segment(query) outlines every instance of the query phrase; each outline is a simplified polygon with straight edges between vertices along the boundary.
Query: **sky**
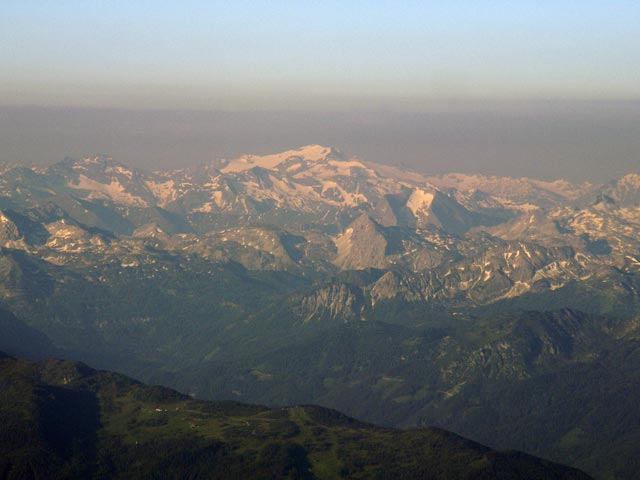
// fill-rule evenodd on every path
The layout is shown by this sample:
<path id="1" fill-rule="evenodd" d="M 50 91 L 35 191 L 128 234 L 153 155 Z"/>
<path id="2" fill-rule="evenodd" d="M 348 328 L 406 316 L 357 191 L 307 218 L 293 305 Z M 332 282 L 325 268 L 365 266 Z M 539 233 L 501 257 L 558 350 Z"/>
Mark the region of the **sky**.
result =
<path id="1" fill-rule="evenodd" d="M 352 154 L 384 163 L 402 163 L 427 172 L 455 171 L 602 180 L 640 167 L 640 2 L 583 0 L 315 1 L 130 1 L 0 0 L 0 160 L 45 163 L 96 152 L 111 154 L 120 161 L 149 168 L 180 165 L 248 153 L 268 153 L 310 143 L 332 144 Z"/>
<path id="2" fill-rule="evenodd" d="M 593 102 L 556 101 L 530 104 L 466 104 L 453 107 L 445 105 L 422 112 L 362 111 L 325 112 L 321 111 L 173 111 L 46 107 L 0 107 L 0 160 L 20 163 L 51 164 L 69 156 L 76 158 L 97 153 L 104 153 L 123 163 L 152 170 L 200 164 L 221 158 L 235 158 L 245 153 L 269 154 L 315 143 L 338 147 L 347 157 L 352 155 L 379 163 L 399 164 L 430 174 L 457 172 L 602 182 L 633 172 L 640 173 L 640 102 Z"/>
<path id="3" fill-rule="evenodd" d="M 566 98 L 591 99 L 640 98 L 640 1 L 550 0 L 453 0 L 445 1 L 329 0 L 231 1 L 3 0 L 0 15 L 0 104 L 22 104 L 160 108 L 255 109 L 362 107 L 372 103 L 388 107 L 437 100 Z"/>

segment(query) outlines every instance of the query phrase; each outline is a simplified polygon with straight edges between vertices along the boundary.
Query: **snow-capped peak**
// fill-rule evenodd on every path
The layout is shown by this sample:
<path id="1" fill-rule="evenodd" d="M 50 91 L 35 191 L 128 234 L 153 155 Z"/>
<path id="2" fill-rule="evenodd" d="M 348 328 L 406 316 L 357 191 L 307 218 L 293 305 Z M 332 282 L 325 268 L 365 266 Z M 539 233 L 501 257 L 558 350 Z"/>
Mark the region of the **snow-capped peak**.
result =
<path id="1" fill-rule="evenodd" d="M 291 158 L 298 158 L 306 161 L 315 162 L 326 159 L 329 157 L 338 157 L 340 154 L 335 148 L 314 144 L 295 149 L 268 155 L 254 155 L 250 154 L 244 155 L 236 159 L 228 161 L 225 166 L 221 168 L 221 172 L 226 173 L 243 171 L 258 167 L 269 169 L 275 169 L 281 164 Z"/>

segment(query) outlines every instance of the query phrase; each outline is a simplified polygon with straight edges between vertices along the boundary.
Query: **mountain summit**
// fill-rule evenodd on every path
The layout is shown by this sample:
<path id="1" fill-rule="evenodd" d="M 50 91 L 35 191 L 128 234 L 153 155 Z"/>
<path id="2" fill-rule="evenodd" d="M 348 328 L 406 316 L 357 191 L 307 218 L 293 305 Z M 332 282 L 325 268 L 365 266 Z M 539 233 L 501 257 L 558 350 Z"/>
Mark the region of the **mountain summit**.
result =
<path id="1" fill-rule="evenodd" d="M 274 170 L 282 167 L 286 168 L 297 162 L 302 162 L 306 163 L 332 159 L 341 159 L 342 155 L 337 149 L 316 144 L 312 144 L 288 151 L 263 156 L 247 154 L 233 160 L 223 161 L 220 170 L 224 173 L 235 172 L 252 169 L 256 167 Z"/>

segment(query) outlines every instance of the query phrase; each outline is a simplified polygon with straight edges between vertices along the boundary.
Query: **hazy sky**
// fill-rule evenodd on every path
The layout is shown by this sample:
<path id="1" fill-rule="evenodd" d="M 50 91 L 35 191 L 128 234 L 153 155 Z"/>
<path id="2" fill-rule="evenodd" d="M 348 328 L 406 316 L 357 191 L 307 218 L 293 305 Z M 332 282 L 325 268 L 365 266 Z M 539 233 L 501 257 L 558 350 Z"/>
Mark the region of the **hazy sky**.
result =
<path id="1" fill-rule="evenodd" d="M 334 145 L 349 153 L 379 162 L 402 163 L 427 172 L 464 171 L 498 174 L 602 180 L 640 169 L 640 0 L 441 0 L 435 1 L 339 0 L 222 1 L 0 0 L 0 160 L 52 163 L 65 157 L 103 152 L 125 163 L 152 168 L 190 164 L 247 153 L 268 153 L 311 143 Z"/>
<path id="2" fill-rule="evenodd" d="M 640 3 L 636 0 L 474 0 L 420 1 L 380 0 L 180 1 L 2 0 L 0 16 L 0 104 L 75 105 L 86 106 L 227 109 L 288 109 L 354 107 L 416 108 L 416 103 L 437 99 L 640 98 Z"/>
<path id="3" fill-rule="evenodd" d="M 199 164 L 218 158 L 232 158 L 244 153 L 272 153 L 311 143 L 337 146 L 347 154 L 382 163 L 403 164 L 427 173 L 440 173 L 456 171 L 503 175 L 605 181 L 632 171 L 640 172 L 640 102 L 554 102 L 442 105 L 423 112 L 364 111 L 338 112 L 279 111 L 235 112 L 115 110 L 83 108 L 0 107 L 0 160 L 46 164 L 62 160 L 67 155 L 77 157 L 94 153 L 105 153 L 124 163 L 149 169 Z"/>

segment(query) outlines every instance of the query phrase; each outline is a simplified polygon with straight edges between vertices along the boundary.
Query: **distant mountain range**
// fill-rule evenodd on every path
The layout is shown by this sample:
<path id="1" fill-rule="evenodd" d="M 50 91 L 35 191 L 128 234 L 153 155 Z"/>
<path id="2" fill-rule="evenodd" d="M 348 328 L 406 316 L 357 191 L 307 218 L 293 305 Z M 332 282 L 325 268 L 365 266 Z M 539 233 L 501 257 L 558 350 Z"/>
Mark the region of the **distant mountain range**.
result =
<path id="1" fill-rule="evenodd" d="M 456 174 L 433 176 L 344 156 L 335 148 L 313 145 L 272 155 L 249 155 L 191 168 L 146 173 L 102 156 L 66 160 L 46 168 L 2 167 L 0 180 L 0 348 L 14 355 L 60 355 L 177 388 L 200 398 L 238 400 L 275 405 L 313 403 L 339 409 L 357 418 L 390 426 L 439 425 L 498 448 L 514 448 L 572 465 L 603 478 L 634 478 L 640 422 L 632 403 L 640 398 L 638 339 L 640 316 L 640 175 L 636 172 L 604 185 Z"/>
<path id="2" fill-rule="evenodd" d="M 640 175 L 632 174 L 605 186 L 520 179 L 455 174 L 433 177 L 345 158 L 335 149 L 314 145 L 269 156 L 250 155 L 197 168 L 150 173 L 135 170 L 102 156 L 62 162 L 45 169 L 11 168 L 0 175 L 1 241 L 5 247 L 18 249 L 61 266 L 80 259 L 91 262 L 121 259 L 123 265 L 140 263 L 150 242 L 159 250 L 181 255 L 195 254 L 208 259 L 237 262 L 251 270 L 322 271 L 336 273 L 342 270 L 383 269 L 394 272 L 380 283 L 373 282 L 366 291 L 367 303 L 399 295 L 427 301 L 484 304 L 529 293 L 554 290 L 573 282 L 593 281 L 622 271 L 637 273 L 640 267 Z M 411 290 L 394 288 L 392 278 L 399 272 L 412 285 Z"/>

